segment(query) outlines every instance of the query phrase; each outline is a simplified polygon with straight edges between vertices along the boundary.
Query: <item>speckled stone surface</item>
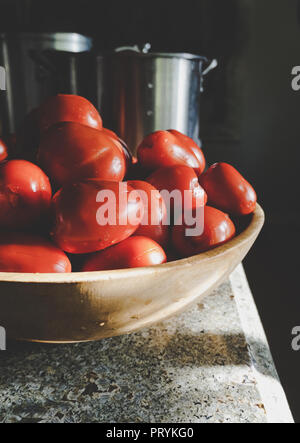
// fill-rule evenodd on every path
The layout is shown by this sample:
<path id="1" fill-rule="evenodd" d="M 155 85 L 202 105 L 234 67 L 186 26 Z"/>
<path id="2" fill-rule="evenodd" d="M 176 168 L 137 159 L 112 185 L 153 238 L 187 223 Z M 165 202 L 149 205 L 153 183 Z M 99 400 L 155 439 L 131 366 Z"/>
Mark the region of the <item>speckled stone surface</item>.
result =
<path id="1" fill-rule="evenodd" d="M 236 298 L 240 296 L 233 290 L 234 284 L 229 282 L 224 284 L 201 304 L 195 305 L 188 312 L 138 333 L 127 336 L 109 339 L 96 343 L 72 345 L 49 345 L 8 343 L 8 350 L 0 353 L 0 421 L 5 423 L 18 422 L 76 423 L 97 422 L 119 423 L 128 422 L 146 422 L 257 423 L 272 421 L 268 415 L 257 377 L 257 370 L 278 386 L 271 394 L 282 411 L 283 421 L 292 421 L 287 404 L 276 375 L 267 343 L 263 336 L 250 343 L 249 332 L 244 332 Z M 261 359 L 258 365 L 256 355 Z"/>

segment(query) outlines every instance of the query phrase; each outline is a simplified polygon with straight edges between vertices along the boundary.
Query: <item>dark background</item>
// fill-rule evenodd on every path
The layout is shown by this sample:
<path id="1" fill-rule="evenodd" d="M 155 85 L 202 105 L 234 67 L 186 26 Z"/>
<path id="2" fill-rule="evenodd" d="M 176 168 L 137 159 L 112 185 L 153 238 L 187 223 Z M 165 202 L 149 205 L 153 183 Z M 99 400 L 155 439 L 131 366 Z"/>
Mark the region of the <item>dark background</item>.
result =
<path id="1" fill-rule="evenodd" d="M 105 50 L 116 46 L 150 41 L 156 50 L 192 52 L 218 58 L 220 67 L 207 78 L 202 101 L 201 136 L 204 142 L 205 153 L 209 162 L 226 161 L 235 165 L 255 186 L 267 217 L 266 225 L 261 236 L 245 262 L 246 270 L 269 341 L 279 374 L 296 420 L 300 423 L 300 409 L 299 388 L 300 354 L 291 350 L 291 332 L 294 326 L 300 325 L 300 301 L 298 285 L 300 234 L 299 162 L 300 158 L 300 92 L 294 92 L 291 87 L 292 68 L 300 64 L 300 39 L 299 6 L 297 0 L 189 0 L 184 2 L 164 1 L 68 0 L 0 0 L 0 31 L 77 31 L 93 36 L 100 50 Z"/>

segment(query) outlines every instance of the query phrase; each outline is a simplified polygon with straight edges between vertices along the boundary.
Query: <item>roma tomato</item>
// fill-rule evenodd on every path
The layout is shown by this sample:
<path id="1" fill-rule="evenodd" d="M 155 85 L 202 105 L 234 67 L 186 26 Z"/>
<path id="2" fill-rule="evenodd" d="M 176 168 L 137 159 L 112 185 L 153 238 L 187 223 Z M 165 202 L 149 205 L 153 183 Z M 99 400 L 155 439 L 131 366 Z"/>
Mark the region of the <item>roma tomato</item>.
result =
<path id="1" fill-rule="evenodd" d="M 126 169 L 127 172 L 132 163 L 133 159 L 132 155 L 129 150 L 127 144 L 120 138 L 119 138 L 117 134 L 110 130 L 106 128 L 102 128 L 102 131 L 107 135 L 118 141 L 118 146 L 121 145 L 121 152 L 125 155 Z"/>
<path id="2" fill-rule="evenodd" d="M 193 139 L 178 131 L 174 130 L 169 130 L 170 133 L 177 137 L 177 138 L 183 146 L 184 145 L 185 145 L 191 149 L 195 155 L 198 160 L 199 164 L 199 168 L 194 172 L 196 172 L 198 176 L 202 174 L 205 169 L 206 165 L 206 160 L 201 147 L 196 144 Z"/>
<path id="3" fill-rule="evenodd" d="M 105 128 L 103 126 L 102 131 L 107 135 L 115 139 L 120 140 L 116 133 L 111 130 L 107 128 Z"/>
<path id="4" fill-rule="evenodd" d="M 75 122 L 95 129 L 102 130 L 102 119 L 95 107 L 88 100 L 83 97 L 75 95 L 68 95 L 60 94 L 49 98 L 41 105 L 38 112 L 39 128 L 41 133 L 43 132 L 55 124 L 61 122 Z"/>
<path id="5" fill-rule="evenodd" d="M 51 178 L 57 185 L 62 186 L 68 183 L 80 181 L 91 178 L 103 180 L 122 181 L 125 175 L 126 169 L 125 160 L 121 144 L 116 140 L 101 131 L 76 123 L 70 122 L 64 122 L 53 126 L 43 135 L 39 149 L 38 157 L 38 161 Z"/>
<path id="6" fill-rule="evenodd" d="M 64 251 L 75 254 L 81 254 L 95 252 L 106 248 L 122 241 L 131 236 L 139 226 L 144 214 L 143 208 L 138 193 L 125 183 L 121 183 L 109 181 L 88 180 L 84 182 L 67 185 L 56 194 L 53 200 L 53 207 L 55 215 L 54 227 L 51 234 L 56 244 Z"/>
<path id="7" fill-rule="evenodd" d="M 204 230 L 201 236 L 187 236 L 186 233 L 187 226 L 183 224 L 174 226 L 172 232 L 172 244 L 181 255 L 183 257 L 189 257 L 212 249 L 225 243 L 230 240 L 235 236 L 236 230 L 234 225 L 228 215 L 212 207 L 206 206 L 204 209 Z"/>
<path id="8" fill-rule="evenodd" d="M 0 163 L 6 160 L 8 156 L 8 147 L 6 143 L 3 138 L 0 138 Z"/>
<path id="9" fill-rule="evenodd" d="M 167 245 L 169 237 L 169 227 L 166 222 L 167 220 L 167 208 L 158 190 L 150 184 L 146 182 L 136 180 L 138 181 L 128 181 L 129 185 L 140 193 L 144 204 L 144 218 L 141 223 L 141 225 L 136 232 L 135 235 L 147 237 L 155 241 L 163 246 Z"/>
<path id="10" fill-rule="evenodd" d="M 167 192 L 180 191 L 182 202 L 185 202 L 185 209 L 193 209 L 204 206 L 206 204 L 207 198 L 206 194 L 200 185 L 196 173 L 190 167 L 184 166 L 172 166 L 174 167 L 162 168 L 154 172 L 147 180 L 147 181 L 160 191 L 166 190 Z M 185 199 L 185 191 L 189 191 L 190 201 Z"/>
<path id="11" fill-rule="evenodd" d="M 257 195 L 253 188 L 234 167 L 226 163 L 216 163 L 207 170 L 200 178 L 200 183 L 205 190 L 208 196 L 208 200 L 209 204 L 232 215 L 240 216 L 249 214 L 255 211 L 257 200 Z"/>
<path id="12" fill-rule="evenodd" d="M 84 272 L 132 268 L 152 266 L 161 264 L 166 262 L 166 255 L 161 246 L 151 239 L 141 236 L 133 236 L 112 247 L 94 254 L 86 260 L 82 270 Z"/>
<path id="13" fill-rule="evenodd" d="M 178 165 L 191 167 L 199 176 L 202 173 L 205 167 L 205 160 L 201 150 L 193 141 L 193 140 L 177 131 L 171 130 L 169 131 L 158 131 L 151 134 L 145 138 L 138 148 L 138 158 L 141 166 L 149 171 L 153 171 L 160 168 L 174 166 Z"/>
<path id="14" fill-rule="evenodd" d="M 47 215 L 51 204 L 52 191 L 50 183 L 48 178 L 42 170 L 37 166 L 24 160 L 12 160 L 0 165 L 0 228 L 13 229 L 18 228 L 25 229 L 38 222 Z"/>
<path id="15" fill-rule="evenodd" d="M 0 272 L 29 273 L 68 273 L 72 270 L 70 261 L 64 252 L 59 249 L 49 241 L 43 238 L 15 233 L 0 235 Z"/>

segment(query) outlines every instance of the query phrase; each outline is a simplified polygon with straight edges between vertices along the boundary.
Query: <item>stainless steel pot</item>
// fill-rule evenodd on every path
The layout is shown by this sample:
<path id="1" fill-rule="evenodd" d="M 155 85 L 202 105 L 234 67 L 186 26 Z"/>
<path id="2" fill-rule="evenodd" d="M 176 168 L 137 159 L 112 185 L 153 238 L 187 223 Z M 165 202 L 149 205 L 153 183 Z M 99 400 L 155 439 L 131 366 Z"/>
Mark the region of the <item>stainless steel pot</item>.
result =
<path id="1" fill-rule="evenodd" d="M 29 111 L 37 106 L 48 96 L 58 92 L 58 75 L 61 75 L 61 71 L 57 69 L 56 64 L 51 64 L 51 58 L 45 57 L 45 51 L 52 51 L 58 54 L 67 53 L 69 58 L 73 54 L 85 52 L 90 50 L 92 46 L 92 40 L 82 35 L 74 33 L 44 33 L 40 34 L 23 33 L 19 34 L 0 34 L 0 66 L 4 67 L 6 74 L 6 91 L 0 91 L 0 132 L 5 133 L 10 133 L 15 132 L 18 126 Z M 64 92 L 77 93 L 76 82 L 76 70 L 72 58 L 69 65 L 69 72 L 64 75 L 64 81 L 68 83 Z"/>
<path id="2" fill-rule="evenodd" d="M 6 69 L 6 91 L 0 91 L 0 133 L 14 133 L 28 111 L 36 107 L 48 96 L 61 92 L 82 95 L 91 100 L 103 116 L 105 126 L 116 131 L 128 144 L 133 153 L 145 135 L 160 129 L 176 129 L 190 136 L 199 144 L 200 96 L 204 75 L 217 66 L 216 60 L 210 61 L 205 57 L 184 53 L 149 53 L 150 45 L 146 45 L 141 51 L 138 47 L 119 48 L 112 54 L 93 55 L 90 51 L 93 42 L 87 37 L 77 34 L 58 33 L 54 34 L 0 34 L 0 65 Z"/>
<path id="3" fill-rule="evenodd" d="M 119 134 L 128 144 L 133 153 L 146 134 L 158 130 L 176 129 L 192 137 L 195 141 L 199 143 L 200 101 L 200 93 L 202 89 L 203 76 L 218 65 L 216 60 L 210 61 L 205 57 L 184 53 L 149 53 L 150 45 L 146 45 L 141 51 L 138 47 L 129 47 L 120 48 L 110 57 L 99 57 L 97 69 L 99 78 L 97 87 L 98 95 L 97 105 L 103 114 L 105 124 Z"/>

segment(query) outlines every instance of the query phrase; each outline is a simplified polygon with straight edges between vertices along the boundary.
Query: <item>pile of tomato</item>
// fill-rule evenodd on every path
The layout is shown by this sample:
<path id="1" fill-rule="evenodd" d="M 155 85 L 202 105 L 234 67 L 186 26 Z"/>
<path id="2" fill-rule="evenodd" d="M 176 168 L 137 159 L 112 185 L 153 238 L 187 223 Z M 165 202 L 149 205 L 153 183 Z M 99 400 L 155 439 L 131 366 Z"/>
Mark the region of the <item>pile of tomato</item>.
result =
<path id="1" fill-rule="evenodd" d="M 0 138 L 0 272 L 45 273 L 67 273 L 72 271 L 95 271 L 149 266 L 202 253 L 225 243 L 236 235 L 235 221 L 252 213 L 256 206 L 256 192 L 235 168 L 225 163 L 217 163 L 206 170 L 206 162 L 201 148 L 190 138 L 174 130 L 156 132 L 146 137 L 137 149 L 137 159 L 131 155 L 125 143 L 113 132 L 104 128 L 101 117 L 93 105 L 85 98 L 73 95 L 59 95 L 50 98 L 26 117 L 23 125 L 17 134 Z M 186 221 L 178 223 L 173 219 L 167 224 L 168 211 L 162 190 L 191 193 L 190 210 L 193 214 L 200 205 L 204 212 L 204 230 L 200 235 L 188 236 Z M 101 206 L 98 199 L 99 191 L 112 192 L 117 199 L 122 198 L 125 204 L 117 206 L 116 223 L 104 225 L 98 223 L 96 214 Z M 148 218 L 148 223 L 132 222 L 128 215 L 140 211 Z M 140 198 L 130 199 L 131 191 L 149 196 L 148 205 L 143 205 Z M 151 199 L 152 195 L 158 203 L 154 206 Z M 126 183 L 126 187 L 120 187 L 121 182 Z"/>

